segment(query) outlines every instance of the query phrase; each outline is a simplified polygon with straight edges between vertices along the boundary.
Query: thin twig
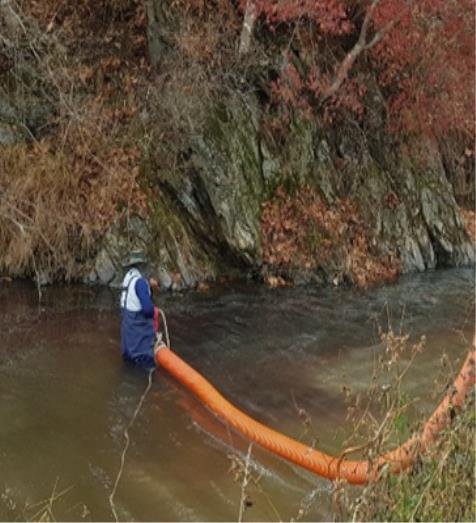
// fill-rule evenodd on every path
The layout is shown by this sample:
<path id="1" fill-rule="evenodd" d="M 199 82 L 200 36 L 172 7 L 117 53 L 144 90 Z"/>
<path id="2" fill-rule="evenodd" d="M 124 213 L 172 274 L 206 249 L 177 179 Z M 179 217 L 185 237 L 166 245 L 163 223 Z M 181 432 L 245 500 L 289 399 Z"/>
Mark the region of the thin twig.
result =
<path id="1" fill-rule="evenodd" d="M 152 375 L 155 369 L 153 367 L 149 372 L 148 379 L 148 383 L 146 388 L 140 399 L 140 400 L 132 417 L 123 434 L 126 441 L 121 455 L 120 468 L 116 477 L 113 488 L 109 497 L 109 503 L 116 522 L 120 522 L 119 521 L 114 501 L 114 498 L 124 469 L 126 453 L 127 453 L 130 443 L 129 430 L 134 423 L 141 409 L 145 399 L 152 385 Z"/>
<path id="2" fill-rule="evenodd" d="M 246 493 L 246 489 L 248 485 L 249 481 L 249 469 L 251 454 L 253 443 L 249 443 L 248 450 L 245 465 L 245 469 L 243 478 L 241 486 L 241 494 L 239 514 L 238 522 L 241 523 L 244 513 L 245 507 Z"/>

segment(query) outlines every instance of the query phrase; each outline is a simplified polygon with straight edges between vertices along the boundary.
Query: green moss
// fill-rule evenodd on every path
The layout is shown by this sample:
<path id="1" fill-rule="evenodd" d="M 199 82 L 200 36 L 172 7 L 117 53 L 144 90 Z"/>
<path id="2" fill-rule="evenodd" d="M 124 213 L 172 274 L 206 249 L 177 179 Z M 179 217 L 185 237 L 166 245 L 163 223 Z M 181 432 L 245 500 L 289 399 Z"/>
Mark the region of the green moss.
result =
<path id="1" fill-rule="evenodd" d="M 204 135 L 205 139 L 210 140 L 215 143 L 224 143 L 226 136 L 223 131 L 221 122 L 219 117 L 217 113 L 212 113 L 207 119 L 205 124 L 205 128 Z"/>

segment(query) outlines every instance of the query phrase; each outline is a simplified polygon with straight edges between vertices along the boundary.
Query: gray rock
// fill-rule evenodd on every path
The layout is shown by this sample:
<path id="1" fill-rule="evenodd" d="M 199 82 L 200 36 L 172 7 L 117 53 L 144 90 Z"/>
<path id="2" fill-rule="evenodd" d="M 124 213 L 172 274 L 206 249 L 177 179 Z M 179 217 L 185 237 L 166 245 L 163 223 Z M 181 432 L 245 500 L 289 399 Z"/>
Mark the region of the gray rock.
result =
<path id="1" fill-rule="evenodd" d="M 98 276 L 95 270 L 92 270 L 85 274 L 82 280 L 83 283 L 87 285 L 93 285 L 98 283 Z"/>
<path id="2" fill-rule="evenodd" d="M 260 259 L 261 253 L 259 219 L 261 202 L 263 197 L 264 187 L 261 164 L 261 151 L 256 130 L 252 103 L 245 104 L 239 99 L 229 101 L 226 108 L 220 107 L 210 114 L 204 133 L 195 139 L 193 161 L 200 180 L 200 188 L 206 190 L 211 213 L 206 219 L 214 222 L 214 233 L 218 241 L 222 240 L 233 251 L 234 255 L 248 263 Z"/>
<path id="3" fill-rule="evenodd" d="M 352 172 L 337 170 L 328 136 L 324 137 L 314 122 L 294 122 L 283 146 L 277 146 L 271 137 L 259 128 L 259 113 L 251 98 L 231 97 L 227 102 L 212 108 L 203 130 L 188 138 L 185 171 L 150 173 L 161 182 L 157 188 L 157 216 L 149 225 L 134 217 L 108 231 L 104 240 L 105 252 L 98 255 L 95 273 L 100 281 L 110 281 L 110 285 L 120 281 L 120 270 L 116 268 L 132 248 L 143 248 L 152 254 L 162 288 L 177 290 L 192 287 L 228 268 L 239 268 L 242 274 L 257 270 L 262 264 L 260 215 L 262 203 L 273 197 L 276 188 L 283 183 L 292 190 L 312 185 L 333 205 L 341 196 L 349 197 L 358 207 L 361 215 L 374 236 L 373 247 L 378 255 L 399 255 L 403 272 L 422 271 L 442 265 L 465 265 L 474 262 L 474 253 L 458 214 L 451 187 L 446 180 L 440 158 L 431 158 L 424 166 L 420 156 L 418 163 L 406 149 L 380 144 L 377 162 L 368 150 L 364 151 L 348 137 L 336 139 L 347 162 L 343 169 L 351 168 Z M 298 269 L 288 276 L 298 283 L 333 281 L 334 275 L 347 273 L 340 260 L 330 260 L 318 277 Z M 181 273 L 180 282 L 174 281 L 173 273 Z"/>
<path id="4" fill-rule="evenodd" d="M 402 272 L 407 273 L 412 271 L 416 269 L 417 271 L 421 272 L 425 271 L 426 267 L 420 249 L 418 242 L 412 237 L 408 237 L 405 242 L 405 249 L 401 253 L 402 261 Z"/>
<path id="5" fill-rule="evenodd" d="M 104 249 L 102 249 L 96 258 L 95 265 L 95 270 L 99 283 L 106 285 L 112 282 L 115 277 L 117 272 L 117 268 L 110 256 L 108 252 Z"/>
<path id="6" fill-rule="evenodd" d="M 95 258 L 94 263 L 94 274 L 90 273 L 85 277 L 88 282 L 119 287 L 121 284 L 125 269 L 124 268 L 125 264 L 131 261 L 131 253 L 144 252 L 144 261 L 148 262 L 147 251 L 147 247 L 150 241 L 150 234 L 148 228 L 142 219 L 136 216 L 134 216 L 121 223 L 115 223 L 106 233 L 102 241 L 102 246 Z"/>
<path id="7" fill-rule="evenodd" d="M 172 276 L 171 278 L 170 273 L 163 268 L 160 268 L 157 272 L 158 279 L 160 286 L 161 290 L 171 290 L 173 283 Z"/>
<path id="8" fill-rule="evenodd" d="M 273 183 L 280 177 L 281 173 L 281 165 L 278 157 L 271 152 L 268 147 L 265 141 L 261 140 L 259 145 L 260 147 L 262 162 L 261 168 L 263 177 L 266 183 Z"/>

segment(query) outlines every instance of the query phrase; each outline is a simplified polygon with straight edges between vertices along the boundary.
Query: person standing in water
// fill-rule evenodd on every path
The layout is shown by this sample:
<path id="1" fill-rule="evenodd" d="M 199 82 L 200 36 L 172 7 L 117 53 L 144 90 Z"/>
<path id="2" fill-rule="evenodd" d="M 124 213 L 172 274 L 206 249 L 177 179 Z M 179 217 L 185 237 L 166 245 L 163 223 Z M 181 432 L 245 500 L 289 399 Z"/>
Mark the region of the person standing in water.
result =
<path id="1" fill-rule="evenodd" d="M 122 317 L 121 328 L 121 350 L 124 360 L 142 367 L 151 368 L 156 366 L 154 354 L 154 348 L 156 344 L 156 334 L 159 328 L 159 310 L 152 301 L 152 291 L 159 291 L 159 284 L 154 278 L 146 279 L 141 272 L 145 265 L 145 258 L 142 252 L 136 251 L 131 253 L 124 266 L 127 271 L 123 280 L 120 301 Z"/>

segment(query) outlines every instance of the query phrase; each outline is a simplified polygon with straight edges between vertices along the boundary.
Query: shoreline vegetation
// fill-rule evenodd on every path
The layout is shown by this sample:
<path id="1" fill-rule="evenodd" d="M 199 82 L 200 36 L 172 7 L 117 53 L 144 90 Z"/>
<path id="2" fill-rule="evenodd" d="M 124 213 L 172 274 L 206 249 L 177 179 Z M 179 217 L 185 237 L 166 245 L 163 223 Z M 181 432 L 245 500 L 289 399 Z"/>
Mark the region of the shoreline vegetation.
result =
<path id="1" fill-rule="evenodd" d="M 333 481 L 331 489 L 333 513 L 331 517 L 335 521 L 475 521 L 476 513 L 475 443 L 476 429 L 475 390 L 473 386 L 461 407 L 452 407 L 450 424 L 441 430 L 426 450 L 419 453 L 413 466 L 408 470 L 395 474 L 390 473 L 390 467 L 384 467 L 376 480 L 364 486 L 352 487 L 342 480 Z M 426 341 L 425 335 L 410 347 L 408 336 L 398 335 L 390 331 L 380 335 L 385 350 L 375 366 L 371 382 L 364 394 L 355 394 L 346 386 L 342 386 L 348 409 L 348 415 L 354 422 L 355 430 L 348 440 L 348 450 L 366 457 L 371 461 L 409 438 L 411 434 L 420 431 L 427 419 L 410 414 L 415 399 L 407 397 L 402 388 L 405 374 L 413 366 L 414 357 L 425 349 Z M 253 494 L 260 491 L 259 481 L 249 469 L 249 461 L 252 447 L 252 443 L 248 450 L 247 460 L 237 457 L 232 463 L 231 472 L 236 480 L 242 487 L 239 522 L 248 507 L 253 505 Z M 432 397 L 442 396 L 445 390 L 451 389 L 454 376 L 448 365 L 448 357 L 442 356 L 440 374 L 435 382 L 440 384 Z M 319 503 L 320 491 L 319 487 L 304 498 L 295 516 L 290 521 L 305 521 L 314 503 Z M 298 414 L 304 421 L 307 433 L 312 422 L 307 413 L 303 411 Z M 358 440 L 358 446 L 349 444 Z"/>

